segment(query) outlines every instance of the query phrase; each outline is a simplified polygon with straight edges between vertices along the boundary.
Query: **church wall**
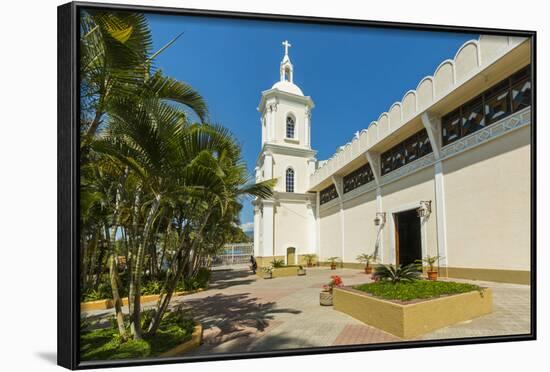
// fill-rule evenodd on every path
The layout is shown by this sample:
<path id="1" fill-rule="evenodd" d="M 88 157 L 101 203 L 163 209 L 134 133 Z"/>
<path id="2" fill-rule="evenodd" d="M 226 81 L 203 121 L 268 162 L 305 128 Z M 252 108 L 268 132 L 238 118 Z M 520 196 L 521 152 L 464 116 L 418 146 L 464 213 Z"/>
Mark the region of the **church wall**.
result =
<path id="1" fill-rule="evenodd" d="M 371 254 L 374 252 L 376 239 L 376 228 L 373 222 L 376 212 L 376 191 L 372 190 L 348 201 L 344 202 L 344 213 L 345 225 L 344 229 L 345 237 L 345 251 L 344 262 L 356 262 L 356 258 L 359 254 L 366 253 Z"/>
<path id="2" fill-rule="evenodd" d="M 275 123 L 281 123 L 275 126 L 275 133 L 276 143 L 291 147 L 301 147 L 305 146 L 306 137 L 305 124 L 305 107 L 303 103 L 294 102 L 285 100 L 281 100 L 277 107 L 277 111 L 275 113 Z M 298 141 L 286 140 L 286 121 L 287 115 L 291 115 L 295 120 L 295 135 L 294 139 Z"/>
<path id="3" fill-rule="evenodd" d="M 286 202 L 282 201 L 277 204 L 274 219 L 276 228 L 274 232 L 275 256 L 286 256 L 288 246 L 296 248 L 296 258 L 298 254 L 307 253 L 314 251 L 314 247 L 310 247 L 311 241 L 309 235 L 309 222 L 308 215 L 310 212 L 304 202 Z M 294 264 L 293 262 L 288 264 Z"/>
<path id="4" fill-rule="evenodd" d="M 449 267 L 515 270 L 529 270 L 530 266 L 529 246 L 530 242 L 530 127 L 527 126 L 455 156 L 443 162 L 446 202 L 447 248 L 448 262 Z"/>
<path id="5" fill-rule="evenodd" d="M 309 174 L 307 168 L 307 163 L 305 158 L 280 154 L 274 154 L 273 177 L 278 179 L 275 190 L 281 192 L 286 192 L 286 182 L 285 177 L 287 168 L 291 166 L 294 170 L 294 192 L 301 193 L 306 193 L 309 185 Z"/>
<path id="6" fill-rule="evenodd" d="M 320 250 L 319 257 L 321 261 L 326 261 L 327 257 L 336 256 L 341 258 L 342 254 L 341 227 L 339 205 L 337 204 L 326 209 L 321 208 L 320 213 Z"/>
<path id="7" fill-rule="evenodd" d="M 419 208 L 419 201 L 432 201 L 432 212 L 429 218 L 425 220 L 422 229 L 423 257 L 426 253 L 432 255 L 437 255 L 437 237 L 436 214 L 434 205 L 435 201 L 434 167 L 428 167 L 417 172 L 407 176 L 389 184 L 382 186 L 382 202 L 383 210 L 387 212 L 386 223 L 382 231 L 383 247 L 383 263 L 395 263 L 396 256 L 395 233 L 393 214 L 402 211 Z"/>

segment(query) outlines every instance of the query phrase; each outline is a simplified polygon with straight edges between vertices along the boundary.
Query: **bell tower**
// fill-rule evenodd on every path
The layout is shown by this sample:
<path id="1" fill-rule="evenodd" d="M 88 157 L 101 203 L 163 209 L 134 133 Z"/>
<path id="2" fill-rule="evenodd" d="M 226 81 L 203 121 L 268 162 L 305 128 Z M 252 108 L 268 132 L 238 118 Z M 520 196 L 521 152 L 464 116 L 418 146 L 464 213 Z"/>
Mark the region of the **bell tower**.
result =
<path id="1" fill-rule="evenodd" d="M 307 192 L 309 187 L 309 176 L 314 172 L 316 165 L 316 152 L 311 149 L 311 112 L 314 106 L 313 100 L 309 96 L 305 96 L 302 91 L 295 83 L 294 67 L 289 56 L 289 49 L 292 45 L 286 39 L 282 44 L 284 48 L 284 55 L 280 63 L 279 80 L 269 89 L 262 92 L 258 108 L 262 130 L 261 147 L 256 166 L 256 182 L 276 178 L 275 195 L 269 200 L 255 199 L 254 230 L 254 249 L 256 257 L 273 257 L 297 262 L 286 262 L 290 264 L 297 264 L 301 254 L 311 253 L 315 246 L 315 226 L 313 209 L 315 205 L 314 195 Z M 296 254 L 286 256 L 291 249 Z"/>

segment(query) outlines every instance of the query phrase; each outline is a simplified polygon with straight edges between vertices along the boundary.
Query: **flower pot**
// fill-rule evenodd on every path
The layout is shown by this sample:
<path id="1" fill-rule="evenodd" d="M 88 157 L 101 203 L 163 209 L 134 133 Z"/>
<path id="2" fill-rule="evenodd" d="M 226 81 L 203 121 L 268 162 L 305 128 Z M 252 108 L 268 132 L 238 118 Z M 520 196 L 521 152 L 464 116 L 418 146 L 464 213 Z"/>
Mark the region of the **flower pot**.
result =
<path id="1" fill-rule="evenodd" d="M 272 273 L 264 273 L 263 276 L 264 279 L 271 279 L 272 277 Z"/>
<path id="2" fill-rule="evenodd" d="M 429 280 L 436 281 L 438 276 L 438 272 L 436 271 L 427 271 L 428 279 Z"/>
<path id="3" fill-rule="evenodd" d="M 309 268 L 313 267 L 313 263 L 307 263 L 307 267 Z"/>
<path id="4" fill-rule="evenodd" d="M 338 265 L 335 264 L 331 264 L 330 266 L 331 270 L 336 270 L 336 266 Z"/>
<path id="5" fill-rule="evenodd" d="M 365 266 L 365 273 L 368 274 L 372 274 L 373 268 L 371 266 L 367 266 L 366 268 Z"/>
<path id="6" fill-rule="evenodd" d="M 332 306 L 333 304 L 333 295 L 331 292 L 327 291 L 323 291 L 321 292 L 320 293 L 320 305 L 325 306 Z"/>
<path id="7" fill-rule="evenodd" d="M 300 276 L 306 275 L 306 270 L 304 269 L 298 269 L 297 273 L 299 277 Z"/>

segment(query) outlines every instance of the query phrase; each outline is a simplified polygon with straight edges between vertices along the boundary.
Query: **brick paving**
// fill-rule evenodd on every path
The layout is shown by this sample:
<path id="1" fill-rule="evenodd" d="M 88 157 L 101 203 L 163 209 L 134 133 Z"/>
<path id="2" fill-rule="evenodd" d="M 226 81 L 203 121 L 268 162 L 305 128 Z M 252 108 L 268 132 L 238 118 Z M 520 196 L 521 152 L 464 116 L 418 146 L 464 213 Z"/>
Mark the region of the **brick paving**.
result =
<path id="1" fill-rule="evenodd" d="M 203 345 L 191 354 L 203 354 L 255 351 L 338 345 L 381 343 L 400 341 L 397 337 L 363 323 L 330 307 L 319 306 L 319 292 L 323 284 L 329 281 L 331 275 L 341 275 L 346 286 L 370 281 L 370 276 L 359 270 L 318 268 L 307 269 L 307 276 L 285 277 L 266 280 L 253 275 L 245 268 L 214 271 L 210 290 L 174 298 L 171 305 L 188 308 L 196 319 L 204 326 Z M 421 336 L 419 339 L 435 339 L 530 333 L 530 286 L 485 282 L 473 282 L 478 285 L 491 287 L 493 291 L 493 313 L 476 319 L 446 327 Z M 87 317 L 102 318 L 112 313 L 113 309 L 85 313 Z M 155 306 L 153 302 L 143 307 Z"/>

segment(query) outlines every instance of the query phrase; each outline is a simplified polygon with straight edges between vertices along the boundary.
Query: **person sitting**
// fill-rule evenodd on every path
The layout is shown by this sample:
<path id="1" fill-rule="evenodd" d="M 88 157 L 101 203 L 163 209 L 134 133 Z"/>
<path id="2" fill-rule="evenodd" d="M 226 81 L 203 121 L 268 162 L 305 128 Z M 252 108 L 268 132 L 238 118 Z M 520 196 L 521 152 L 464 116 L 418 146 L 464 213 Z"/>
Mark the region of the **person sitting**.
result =
<path id="1" fill-rule="evenodd" d="M 257 263 L 256 260 L 252 254 L 249 261 L 251 264 L 250 269 L 252 270 L 253 274 L 256 274 L 257 267 Z"/>

